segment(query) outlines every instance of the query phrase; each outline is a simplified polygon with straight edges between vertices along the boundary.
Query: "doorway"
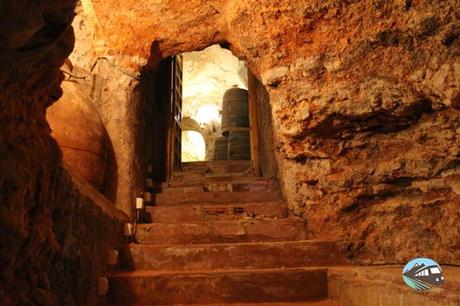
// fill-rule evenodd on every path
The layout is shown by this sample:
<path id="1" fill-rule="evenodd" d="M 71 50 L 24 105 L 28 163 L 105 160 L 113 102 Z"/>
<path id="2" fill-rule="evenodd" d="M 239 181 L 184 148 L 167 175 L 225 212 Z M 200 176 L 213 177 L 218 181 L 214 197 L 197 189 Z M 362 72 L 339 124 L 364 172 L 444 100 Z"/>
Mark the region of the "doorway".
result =
<path id="1" fill-rule="evenodd" d="M 168 131 L 168 169 L 167 177 L 171 177 L 174 173 L 183 171 L 183 165 L 195 162 L 223 162 L 227 160 L 240 161 L 247 160 L 251 165 L 256 175 L 260 175 L 258 161 L 258 151 L 257 115 L 255 91 L 251 91 L 252 77 L 245 64 L 237 58 L 228 50 L 222 48 L 218 44 L 203 50 L 180 54 L 170 59 L 171 63 L 170 100 L 171 110 Z"/>
<path id="2" fill-rule="evenodd" d="M 265 141 L 270 139 L 265 134 L 259 135 L 258 128 L 258 112 L 262 114 L 261 120 L 269 122 L 264 115 L 266 106 L 258 110 L 257 102 L 260 96 L 262 105 L 268 105 L 263 92 L 263 87 L 246 67 L 245 63 L 239 60 L 228 50 L 216 45 L 202 51 L 186 53 L 166 58 L 153 68 L 147 68 L 144 73 L 143 97 L 148 108 L 144 116 L 149 128 L 147 147 L 149 169 L 156 169 L 148 176 L 157 182 L 167 181 L 176 173 L 181 172 L 192 163 L 196 166 L 199 163 L 206 164 L 225 164 L 228 159 L 228 147 L 222 144 L 222 139 L 233 137 L 239 141 L 231 141 L 245 148 L 246 155 L 240 154 L 232 157 L 231 160 L 246 159 L 241 162 L 247 165 L 256 176 L 261 176 L 260 168 L 264 169 Z M 229 90 L 235 92 L 246 92 L 245 118 L 227 116 L 224 130 L 223 123 L 226 112 L 223 108 L 226 95 Z M 259 141 L 263 145 L 259 155 Z M 261 166 L 258 160 L 262 160 Z"/>

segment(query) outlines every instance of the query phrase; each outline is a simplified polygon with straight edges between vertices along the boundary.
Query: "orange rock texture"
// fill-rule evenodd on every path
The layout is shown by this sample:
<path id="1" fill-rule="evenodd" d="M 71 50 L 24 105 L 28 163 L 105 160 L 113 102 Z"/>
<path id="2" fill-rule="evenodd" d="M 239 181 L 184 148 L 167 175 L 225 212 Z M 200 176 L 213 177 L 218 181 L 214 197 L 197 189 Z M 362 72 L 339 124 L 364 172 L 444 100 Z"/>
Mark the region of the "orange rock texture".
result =
<path id="1" fill-rule="evenodd" d="M 51 131 L 45 117 L 47 108 L 62 95 L 61 84 L 63 77 L 60 68 L 73 48 L 74 34 L 70 24 L 74 16 L 75 0 L 49 1 L 12 1 L 2 1 L 0 14 L 0 305 L 8 306 L 25 305 L 94 305 L 97 294 L 97 278 L 106 268 L 106 251 L 116 247 L 121 243 L 123 224 L 128 219 L 123 213 L 109 210 L 111 204 L 85 183 L 80 182 L 61 166 L 61 153 L 56 142 L 50 135 Z"/>
<path id="2" fill-rule="evenodd" d="M 460 264 L 459 206 L 460 202 L 459 179 L 460 98 L 459 31 L 459 1 L 396 0 L 392 1 L 366 0 L 295 1 L 291 0 L 205 1 L 122 1 L 93 0 L 92 4 L 101 31 L 114 52 L 123 55 L 150 57 L 152 63 L 175 53 L 201 49 L 215 43 L 227 44 L 236 56 L 244 60 L 267 88 L 271 101 L 279 174 L 292 214 L 301 215 L 307 220 L 310 236 L 320 238 L 337 239 L 348 257 L 359 263 L 401 263 L 418 256 L 432 257 L 443 263 Z"/>
<path id="3" fill-rule="evenodd" d="M 201 49 L 216 43 L 227 45 L 235 55 L 244 60 L 266 87 L 272 108 L 273 126 L 276 142 L 274 147 L 281 181 L 292 214 L 305 217 L 310 237 L 338 240 L 343 252 L 356 263 L 401 263 L 418 256 L 431 257 L 441 263 L 460 264 L 459 216 L 460 192 L 460 169 L 459 16 L 460 0 L 319 0 L 313 1 L 275 0 L 192 0 L 188 1 L 168 0 L 81 0 L 94 11 L 95 44 L 104 53 L 125 58 L 150 58 L 151 65 L 172 54 Z M 45 118 L 46 108 L 60 97 L 63 75 L 58 71 L 73 48 L 74 36 L 70 26 L 76 1 L 5 0 L 0 14 L 0 305 L 94 305 L 97 277 L 106 267 L 105 252 L 119 243 L 124 215 L 110 213 L 102 198 L 97 206 L 90 190 L 77 185 L 61 164 L 61 156 Z M 102 118 L 109 133 L 113 135 L 126 119 L 109 103 L 101 103 L 100 109 L 112 112 L 119 121 Z M 106 88 L 116 88 L 121 79 L 115 79 Z M 128 188 L 119 192 L 124 197 L 133 196 Z M 132 135 L 125 135 L 113 144 L 131 139 Z M 137 122 L 131 120 L 129 128 L 135 130 Z M 127 84 L 135 79 L 125 74 Z M 121 101 L 126 92 L 118 92 Z"/>

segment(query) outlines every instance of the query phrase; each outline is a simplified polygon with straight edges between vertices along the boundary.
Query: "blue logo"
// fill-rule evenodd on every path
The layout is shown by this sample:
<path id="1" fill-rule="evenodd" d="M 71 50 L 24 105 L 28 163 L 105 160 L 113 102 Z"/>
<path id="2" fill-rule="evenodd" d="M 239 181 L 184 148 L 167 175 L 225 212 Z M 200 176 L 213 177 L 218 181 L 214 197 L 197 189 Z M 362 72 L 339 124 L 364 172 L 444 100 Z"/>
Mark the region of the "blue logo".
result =
<path id="1" fill-rule="evenodd" d="M 428 258 L 416 258 L 407 263 L 403 269 L 402 273 L 404 282 L 410 287 L 416 290 L 423 291 L 432 289 L 433 286 L 441 286 L 444 282 L 444 278 L 441 267 L 433 260 Z"/>

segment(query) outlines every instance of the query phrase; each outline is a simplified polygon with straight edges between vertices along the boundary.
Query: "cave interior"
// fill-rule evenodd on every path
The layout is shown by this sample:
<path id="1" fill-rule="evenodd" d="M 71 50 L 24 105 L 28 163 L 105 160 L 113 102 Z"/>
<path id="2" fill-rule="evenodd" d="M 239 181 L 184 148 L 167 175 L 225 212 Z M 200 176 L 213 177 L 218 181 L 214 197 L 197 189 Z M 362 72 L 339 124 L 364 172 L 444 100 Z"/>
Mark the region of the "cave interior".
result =
<path id="1" fill-rule="evenodd" d="M 135 1 L 101 0 L 2 0 L 0 14 L 0 306 L 298 305 L 313 306 L 460 306 L 460 69 L 459 0 L 264 1 L 246 0 Z"/>

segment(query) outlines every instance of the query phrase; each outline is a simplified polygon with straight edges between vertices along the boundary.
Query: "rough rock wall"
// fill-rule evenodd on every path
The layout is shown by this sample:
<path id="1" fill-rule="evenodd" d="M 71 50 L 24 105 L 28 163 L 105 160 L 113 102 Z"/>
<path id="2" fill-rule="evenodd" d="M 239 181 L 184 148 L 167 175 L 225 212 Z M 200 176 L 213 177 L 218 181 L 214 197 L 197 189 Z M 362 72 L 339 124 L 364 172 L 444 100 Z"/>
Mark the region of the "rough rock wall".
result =
<path id="1" fill-rule="evenodd" d="M 297 58 L 288 68 L 278 68 L 265 74 L 266 84 L 275 88 L 271 91 L 275 122 L 281 147 L 279 155 L 286 195 L 294 213 L 306 216 L 311 237 L 337 239 L 350 258 L 360 263 L 402 263 L 413 257 L 422 256 L 432 257 L 441 262 L 458 264 L 460 260 L 459 215 L 460 194 L 458 190 L 459 176 L 460 111 L 458 106 L 460 73 L 458 31 L 458 1 L 418 1 L 406 2 L 360 1 L 345 7 L 327 7 L 321 14 L 336 16 L 336 21 L 329 21 L 328 30 L 313 30 L 312 44 L 321 39 L 321 33 L 326 33 L 328 46 L 317 53 Z M 345 33 L 335 32 L 336 38 L 328 33 L 335 28 Z M 282 69 L 287 73 L 280 79 Z"/>
<path id="2" fill-rule="evenodd" d="M 60 87 L 63 76 L 59 70 L 73 47 L 74 37 L 72 28 L 67 26 L 73 18 L 74 1 L 68 0 L 52 4 L 48 1 L 2 1 L 0 13 L 0 211 L 0 304 L 5 306 L 28 305 L 94 305 L 97 278 L 106 268 L 106 251 L 110 248 L 116 248 L 122 236 L 122 223 L 128 218 L 120 212 L 111 210 L 111 204 L 102 198 L 83 182 L 71 177 L 61 165 L 61 153 L 55 140 L 50 137 L 50 129 L 45 119 L 46 108 L 59 98 L 62 93 Z"/>
<path id="3" fill-rule="evenodd" d="M 270 102 L 270 97 L 265 87 L 257 78 L 255 81 L 255 89 L 257 97 L 258 126 L 259 136 L 259 152 L 261 175 L 268 178 L 276 178 L 278 175 L 278 167 L 275 155 L 274 145 L 275 145 L 273 120 L 272 115 L 272 110 Z"/>
<path id="4" fill-rule="evenodd" d="M 121 54 L 142 55 L 156 59 L 180 52 L 200 49 L 215 43 L 227 42 L 234 54 L 245 60 L 251 70 L 261 78 L 270 96 L 277 143 L 275 147 L 285 194 L 292 213 L 306 217 L 311 237 L 337 239 L 350 258 L 361 263 L 384 263 L 403 262 L 417 256 L 430 256 L 443 263 L 460 264 L 459 223 L 459 85 L 459 0 L 395 0 L 391 1 L 367 0 L 242 1 L 238 0 L 189 1 L 186 7 L 181 1 L 120 1 L 92 0 L 102 29 L 115 50 Z"/>
<path id="5" fill-rule="evenodd" d="M 107 194 L 117 207 L 131 215 L 135 197 L 144 185 L 144 178 L 141 174 L 146 167 L 142 159 L 144 148 L 142 141 L 143 134 L 138 133 L 145 130 L 146 123 L 143 115 L 143 107 L 140 95 L 140 70 L 147 62 L 142 57 L 116 54 L 107 43 L 101 32 L 91 0 L 79 0 L 76 9 L 77 14 L 72 24 L 75 30 L 76 41 L 74 50 L 69 57 L 74 67 L 72 73 L 77 77 L 72 80 L 80 83 L 86 90 L 87 94 L 93 99 L 109 136 L 114 153 L 114 160 L 111 171 L 115 173 L 111 178 L 112 184 L 107 189 Z"/>

